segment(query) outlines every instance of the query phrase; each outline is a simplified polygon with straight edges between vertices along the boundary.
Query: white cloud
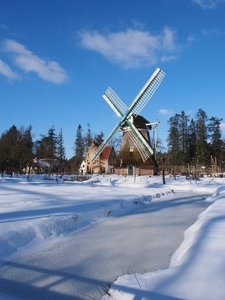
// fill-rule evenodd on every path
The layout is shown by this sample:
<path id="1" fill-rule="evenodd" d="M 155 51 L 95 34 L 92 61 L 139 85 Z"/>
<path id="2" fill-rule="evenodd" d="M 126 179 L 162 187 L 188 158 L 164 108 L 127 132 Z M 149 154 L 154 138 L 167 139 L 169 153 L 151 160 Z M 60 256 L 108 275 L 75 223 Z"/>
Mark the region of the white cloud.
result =
<path id="1" fill-rule="evenodd" d="M 128 29 L 124 31 L 116 33 L 109 33 L 105 35 L 102 34 L 97 31 L 83 31 L 79 32 L 80 42 L 81 46 L 87 49 L 95 51 L 101 54 L 105 58 L 110 61 L 121 65 L 125 68 L 135 68 L 148 65 L 153 65 L 162 61 L 168 61 L 172 59 L 176 59 L 180 48 L 175 42 L 175 31 L 170 28 L 165 27 L 162 33 L 158 35 L 154 35 L 149 32 L 137 29 Z"/>
<path id="2" fill-rule="evenodd" d="M 199 5 L 204 9 L 211 9 L 216 8 L 219 4 L 224 3 L 225 3 L 225 0 L 193 0 L 191 1 Z"/>
<path id="3" fill-rule="evenodd" d="M 23 71 L 27 73 L 32 72 L 36 73 L 39 77 L 50 82 L 58 84 L 66 82 L 68 78 L 65 71 L 57 62 L 53 61 L 48 61 L 38 57 L 39 56 L 35 55 L 30 51 L 26 49 L 23 45 L 19 43 L 14 40 L 5 40 L 3 44 L 3 49 L 7 52 L 13 54 L 13 61 L 15 65 Z"/>
<path id="4" fill-rule="evenodd" d="M 0 74 L 1 74 L 8 78 L 9 79 L 15 79 L 13 80 L 17 79 L 15 80 L 19 79 L 19 77 L 16 73 L 12 71 L 10 67 L 4 62 L 1 59 L 0 61 Z"/>
<path id="5" fill-rule="evenodd" d="M 159 112 L 160 114 L 165 115 L 169 115 L 173 113 L 173 111 L 171 110 L 164 109 L 160 109 Z"/>

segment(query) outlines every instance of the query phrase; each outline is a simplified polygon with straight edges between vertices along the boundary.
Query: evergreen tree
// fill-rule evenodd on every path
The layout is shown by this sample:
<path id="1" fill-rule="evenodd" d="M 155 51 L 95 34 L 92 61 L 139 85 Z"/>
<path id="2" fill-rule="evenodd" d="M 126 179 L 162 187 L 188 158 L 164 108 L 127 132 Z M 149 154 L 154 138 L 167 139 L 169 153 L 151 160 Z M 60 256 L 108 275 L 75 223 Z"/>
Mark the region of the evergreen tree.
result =
<path id="1" fill-rule="evenodd" d="M 56 158 L 57 156 L 57 135 L 56 135 L 54 126 L 52 126 L 48 131 L 47 140 L 48 154 L 50 158 Z"/>
<path id="2" fill-rule="evenodd" d="M 185 115 L 184 111 L 182 111 L 179 118 L 179 152 L 180 162 L 183 166 L 184 165 L 189 162 L 189 157 L 188 140 L 188 127 L 189 117 L 186 115 Z"/>
<path id="3" fill-rule="evenodd" d="M 33 146 L 31 130 L 33 129 L 30 125 L 26 130 L 23 126 L 18 130 L 16 126 L 14 124 L 10 129 L 2 134 L 0 140 L 0 161 L 2 162 L 6 160 L 15 160 L 19 162 L 20 168 L 21 169 L 27 165 L 29 161 L 33 158 L 33 154 L 32 150 Z"/>
<path id="4" fill-rule="evenodd" d="M 192 118 L 188 127 L 188 153 L 189 157 L 188 162 L 191 164 L 189 165 L 194 165 L 196 161 L 196 147 L 197 149 L 196 140 L 195 123 L 195 122 Z"/>
<path id="5" fill-rule="evenodd" d="M 221 168 L 222 166 L 222 170 L 224 173 L 225 169 L 225 139 L 222 140 L 221 150 L 221 154 L 220 163 L 219 161 Z"/>
<path id="6" fill-rule="evenodd" d="M 32 126 L 30 126 L 26 129 L 23 128 L 25 127 L 21 127 L 19 131 L 20 138 L 18 156 L 18 160 L 21 166 L 24 166 L 28 164 L 33 158 L 34 157 L 33 152 L 33 143 L 31 129 L 32 131 Z"/>
<path id="7" fill-rule="evenodd" d="M 36 141 L 34 145 L 35 153 L 35 155 L 39 158 L 44 158 L 53 159 L 57 158 L 57 136 L 55 133 L 55 129 L 53 125 L 48 131 L 48 134 L 46 135 L 42 134 L 41 137 L 41 139 Z"/>
<path id="8" fill-rule="evenodd" d="M 196 135 L 196 160 L 197 164 L 202 165 L 206 165 L 210 164 L 210 154 L 208 144 L 207 142 L 208 138 L 207 122 L 208 120 L 207 114 L 201 109 L 199 109 L 196 115 L 195 125 Z"/>
<path id="9" fill-rule="evenodd" d="M 61 163 L 65 162 L 66 159 L 65 150 L 63 136 L 62 128 L 61 128 L 59 133 L 57 137 L 57 156 L 60 162 Z"/>
<path id="10" fill-rule="evenodd" d="M 19 133 L 16 126 L 14 125 L 2 136 L 4 151 L 5 157 L 9 159 L 17 159 L 18 155 L 17 156 L 18 151 L 19 141 Z"/>
<path id="11" fill-rule="evenodd" d="M 84 156 L 84 139 L 82 135 L 82 127 L 79 123 L 79 125 L 77 129 L 76 138 L 74 147 L 75 151 L 75 158 L 77 162 L 77 164 L 81 164 L 83 160 Z"/>
<path id="12" fill-rule="evenodd" d="M 87 124 L 88 128 L 86 136 L 84 138 L 84 154 L 86 154 L 90 145 L 91 145 L 92 140 L 93 140 L 90 127 L 90 124 Z"/>
<path id="13" fill-rule="evenodd" d="M 220 127 L 221 121 L 224 119 L 220 118 L 220 119 L 216 117 L 211 117 L 209 121 L 208 127 L 210 146 L 211 154 L 213 158 L 221 161 L 222 149 L 222 135 Z"/>
<path id="14" fill-rule="evenodd" d="M 47 152 L 45 147 L 44 138 L 46 136 L 42 135 L 41 134 L 42 139 L 38 140 L 35 141 L 33 146 L 34 152 L 34 156 L 38 158 L 46 158 L 47 156 Z"/>
<path id="15" fill-rule="evenodd" d="M 178 158 L 179 160 L 179 149 L 180 151 L 179 142 L 179 114 L 175 114 L 175 116 L 171 117 L 168 122 L 169 128 L 168 132 L 169 134 L 167 139 L 168 151 L 167 159 L 171 165 L 178 165 L 179 163 Z"/>

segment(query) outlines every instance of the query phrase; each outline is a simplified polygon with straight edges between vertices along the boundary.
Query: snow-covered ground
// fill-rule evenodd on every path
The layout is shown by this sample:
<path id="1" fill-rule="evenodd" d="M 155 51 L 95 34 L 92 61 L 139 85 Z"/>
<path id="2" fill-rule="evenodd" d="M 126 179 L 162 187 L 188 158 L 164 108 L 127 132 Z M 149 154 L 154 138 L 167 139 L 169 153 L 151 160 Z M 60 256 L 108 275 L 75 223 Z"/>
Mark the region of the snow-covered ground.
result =
<path id="1" fill-rule="evenodd" d="M 175 191 L 184 191 L 188 197 L 188 191 L 203 191 L 213 195 L 207 199 L 211 204 L 205 212 L 200 215 L 197 222 L 184 233 L 184 240 L 172 257 L 169 269 L 150 273 L 125 275 L 118 278 L 109 291 L 110 296 L 106 295 L 104 299 L 198 299 L 225 299 L 225 287 L 223 281 L 225 277 L 225 184 L 225 178 L 203 178 L 199 181 L 189 180 L 178 176 L 175 181 L 172 177 L 166 177 L 166 185 L 162 185 L 162 178 L 157 176 L 153 177 L 145 176 L 125 176 L 109 175 L 93 176 L 90 180 L 82 182 L 64 181 L 58 177 L 46 177 L 40 175 L 29 178 L 22 176 L 4 177 L 0 179 L 0 259 L 3 263 L 7 259 L 32 249 L 40 248 L 47 243 L 53 243 L 58 239 L 62 238 L 86 226 L 90 226 L 94 223 L 110 218 L 125 214 L 141 205 L 147 205 L 163 196 L 165 199 Z M 11 299 L 3 298 L 0 294 L 0 299 Z"/>

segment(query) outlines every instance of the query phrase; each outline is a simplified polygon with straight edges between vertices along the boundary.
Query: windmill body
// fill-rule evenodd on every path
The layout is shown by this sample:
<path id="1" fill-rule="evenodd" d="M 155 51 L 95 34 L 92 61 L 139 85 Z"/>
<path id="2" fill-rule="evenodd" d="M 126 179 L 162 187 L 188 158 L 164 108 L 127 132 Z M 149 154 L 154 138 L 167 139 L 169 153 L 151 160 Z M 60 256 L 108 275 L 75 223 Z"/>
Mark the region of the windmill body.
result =
<path id="1" fill-rule="evenodd" d="M 149 132 L 149 127 L 145 124 L 150 123 L 144 117 L 140 116 L 133 116 L 131 120 L 132 124 L 136 127 L 139 132 L 144 138 L 151 147 L 151 144 Z M 131 147 L 136 147 L 135 143 L 130 136 L 130 135 L 129 131 L 131 130 L 129 126 L 123 126 L 119 129 L 123 132 L 122 137 L 121 150 L 128 145 Z"/>
<path id="2" fill-rule="evenodd" d="M 148 120 L 141 116 L 137 116 L 135 115 L 132 122 L 140 134 L 145 140 L 149 145 L 153 151 L 153 155 L 152 155 L 145 160 L 143 160 L 136 146 L 135 142 L 130 135 L 131 130 L 129 126 L 125 126 L 121 127 L 122 135 L 121 147 L 118 156 L 115 166 L 116 170 L 118 167 L 129 168 L 127 167 L 143 168 L 153 170 L 152 174 L 157 174 L 158 170 L 158 165 L 155 159 L 155 148 L 154 139 L 151 139 L 149 132 L 152 128 Z"/>

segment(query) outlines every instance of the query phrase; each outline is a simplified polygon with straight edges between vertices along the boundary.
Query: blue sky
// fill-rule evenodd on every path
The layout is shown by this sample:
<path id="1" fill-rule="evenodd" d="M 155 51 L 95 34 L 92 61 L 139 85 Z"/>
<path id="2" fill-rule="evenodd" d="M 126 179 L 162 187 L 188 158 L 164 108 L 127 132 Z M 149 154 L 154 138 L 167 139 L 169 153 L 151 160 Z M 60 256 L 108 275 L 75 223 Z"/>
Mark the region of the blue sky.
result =
<path id="1" fill-rule="evenodd" d="M 0 4 L 0 95 L 1 103 L 0 134 L 14 125 L 27 127 L 32 124 L 35 141 L 40 138 L 40 134 L 47 134 L 48 129 L 54 126 L 57 134 L 62 127 L 67 158 L 71 158 L 78 125 L 81 124 L 85 135 L 89 123 L 92 132 L 97 134 L 103 131 L 106 138 L 119 120 L 101 96 L 109 85 L 128 106 L 157 67 L 161 68 L 167 74 L 162 83 L 141 114 L 150 121 L 160 120 L 159 136 L 165 147 L 168 130 L 168 119 L 183 110 L 193 119 L 199 108 L 203 109 L 207 115 L 225 119 L 225 86 L 224 82 L 225 58 L 225 0 L 81 0 L 50 0 L 46 1 L 34 0 L 2 0 Z M 221 127 L 225 134 L 225 122 Z"/>

